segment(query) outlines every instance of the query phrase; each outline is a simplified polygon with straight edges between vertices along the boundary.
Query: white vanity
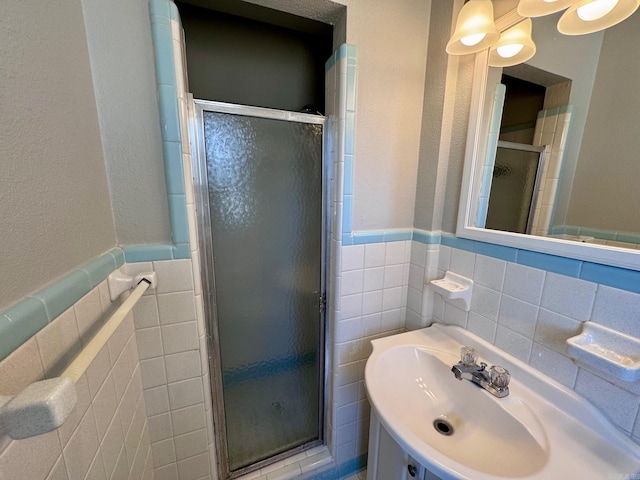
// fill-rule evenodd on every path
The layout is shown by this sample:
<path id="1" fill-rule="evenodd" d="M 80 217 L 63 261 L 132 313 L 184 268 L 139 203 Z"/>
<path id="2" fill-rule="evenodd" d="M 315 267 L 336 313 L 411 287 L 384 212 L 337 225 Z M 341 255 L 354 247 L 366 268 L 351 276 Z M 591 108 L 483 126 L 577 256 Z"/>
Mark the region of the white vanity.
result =
<path id="1" fill-rule="evenodd" d="M 485 480 L 503 478 L 540 479 L 581 478 L 624 478 L 640 472 L 640 447 L 616 428 L 594 407 L 579 395 L 469 332 L 457 327 L 436 324 L 428 328 L 372 341 L 373 351 L 366 365 L 365 380 L 372 409 L 369 441 L 368 480 L 425 479 L 456 479 Z M 450 369 L 459 362 L 461 346 L 474 347 L 479 353 L 481 362 L 505 367 L 512 374 L 508 395 L 500 399 L 470 381 L 458 380 Z"/>

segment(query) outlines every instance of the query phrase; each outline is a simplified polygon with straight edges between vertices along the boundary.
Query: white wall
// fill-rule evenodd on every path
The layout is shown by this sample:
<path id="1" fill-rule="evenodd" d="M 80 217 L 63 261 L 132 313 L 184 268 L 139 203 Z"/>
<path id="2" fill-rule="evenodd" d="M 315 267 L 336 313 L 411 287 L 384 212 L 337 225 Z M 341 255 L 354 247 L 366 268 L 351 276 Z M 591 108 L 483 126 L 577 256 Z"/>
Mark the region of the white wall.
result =
<path id="1" fill-rule="evenodd" d="M 640 232 L 640 216 L 637 209 L 640 204 L 640 189 L 637 182 L 640 177 L 638 122 L 640 112 L 640 58 L 637 51 L 640 44 L 640 15 L 636 14 L 622 23 L 605 31 L 598 68 L 585 127 L 567 218 L 565 224 L 619 231 Z"/>
<path id="2" fill-rule="evenodd" d="M 82 0 L 83 10 L 101 134 L 117 237 L 119 244 L 169 243 L 171 239 L 156 86 L 156 81 L 148 0 Z"/>
<path id="3" fill-rule="evenodd" d="M 0 311 L 22 298 L 112 248 L 116 242 L 103 157 L 80 0 L 39 3 L 13 1 L 3 2 L 3 14 L 0 19 L 0 146 L 3 168 L 0 177 L 0 263 L 3 274 L 0 280 Z"/>

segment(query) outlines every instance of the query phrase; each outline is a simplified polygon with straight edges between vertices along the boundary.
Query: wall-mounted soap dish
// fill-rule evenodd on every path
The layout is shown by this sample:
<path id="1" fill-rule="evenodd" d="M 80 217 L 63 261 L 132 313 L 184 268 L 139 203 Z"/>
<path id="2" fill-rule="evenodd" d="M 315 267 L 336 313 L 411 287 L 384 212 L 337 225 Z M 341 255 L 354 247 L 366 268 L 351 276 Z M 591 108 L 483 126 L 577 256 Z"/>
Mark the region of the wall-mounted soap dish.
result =
<path id="1" fill-rule="evenodd" d="M 640 379 L 640 339 L 622 333 L 592 322 L 584 322 L 582 333 L 566 340 L 567 350 L 570 356 L 581 363 L 612 375 L 621 380 L 628 382 L 634 382 Z"/>
<path id="2" fill-rule="evenodd" d="M 434 292 L 440 294 L 447 301 L 469 312 L 471 299 L 473 280 L 451 272 L 447 271 L 444 278 L 440 279 L 432 280 L 428 285 Z"/>

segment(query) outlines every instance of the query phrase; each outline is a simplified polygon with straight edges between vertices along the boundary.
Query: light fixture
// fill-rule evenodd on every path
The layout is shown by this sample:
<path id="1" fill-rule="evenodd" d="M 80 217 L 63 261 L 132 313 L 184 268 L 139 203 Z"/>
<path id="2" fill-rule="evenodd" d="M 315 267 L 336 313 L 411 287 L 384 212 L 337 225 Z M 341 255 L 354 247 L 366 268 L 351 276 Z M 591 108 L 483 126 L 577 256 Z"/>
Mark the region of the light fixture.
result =
<path id="1" fill-rule="evenodd" d="M 532 22 L 531 18 L 527 18 L 502 33 L 499 40 L 491 49 L 489 53 L 489 66 L 496 67 L 503 67 L 512 66 L 526 61 L 533 57 L 536 51 L 536 46 L 532 39 Z"/>
<path id="2" fill-rule="evenodd" d="M 638 0 L 580 0 L 572 5 L 561 17 L 558 23 L 558 31 L 566 35 L 578 35 L 591 33 L 599 31 L 614 25 L 624 20 L 633 14 L 637 10 L 639 5 Z"/>
<path id="3" fill-rule="evenodd" d="M 469 0 L 462 8 L 458 16 L 455 30 L 446 48 L 447 53 L 453 55 L 463 55 L 478 52 L 487 48 L 494 44 L 500 38 L 500 33 L 494 22 L 493 13 L 493 6 L 490 0 Z"/>
<path id="4" fill-rule="evenodd" d="M 576 0 L 520 0 L 517 7 L 517 13 L 524 17 L 538 17 L 556 13 L 569 7 Z"/>

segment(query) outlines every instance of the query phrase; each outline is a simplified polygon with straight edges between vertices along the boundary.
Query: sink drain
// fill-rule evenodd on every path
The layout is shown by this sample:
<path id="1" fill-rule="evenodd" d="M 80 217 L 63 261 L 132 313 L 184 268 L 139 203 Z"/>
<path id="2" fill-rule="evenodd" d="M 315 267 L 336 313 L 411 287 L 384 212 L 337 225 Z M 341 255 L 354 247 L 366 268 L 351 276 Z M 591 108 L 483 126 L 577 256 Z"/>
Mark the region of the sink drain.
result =
<path id="1" fill-rule="evenodd" d="M 437 432 L 443 435 L 448 436 L 452 435 L 455 430 L 452 424 L 448 421 L 442 418 L 438 418 L 434 420 L 433 425 Z"/>

